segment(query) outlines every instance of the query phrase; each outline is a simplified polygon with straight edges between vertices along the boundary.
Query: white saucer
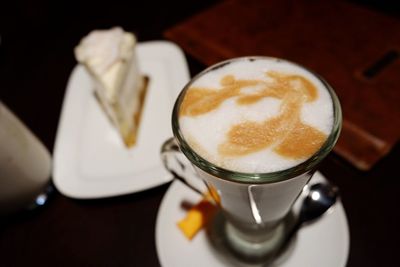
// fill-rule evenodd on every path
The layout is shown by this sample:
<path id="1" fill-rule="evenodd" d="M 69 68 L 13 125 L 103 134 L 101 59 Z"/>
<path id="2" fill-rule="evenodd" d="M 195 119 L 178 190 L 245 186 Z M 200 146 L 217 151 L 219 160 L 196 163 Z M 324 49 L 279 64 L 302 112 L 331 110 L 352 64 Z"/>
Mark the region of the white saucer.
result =
<path id="1" fill-rule="evenodd" d="M 77 198 L 96 198 L 113 196 L 136 192 L 156 186 L 171 180 L 171 175 L 164 169 L 160 156 L 160 148 L 163 142 L 172 135 L 170 123 L 173 104 L 183 86 L 189 81 L 189 72 L 184 54 L 178 46 L 170 42 L 164 41 L 138 43 L 137 54 L 141 72 L 149 77 L 150 79 L 136 145 L 129 149 L 125 147 L 120 137 L 109 121 L 94 97 L 91 80 L 84 68 L 79 65 L 74 68 L 70 77 L 65 94 L 54 150 L 54 164 L 53 177 L 55 185 L 60 192 L 70 197 Z"/>
<path id="2" fill-rule="evenodd" d="M 156 246 L 157 252 L 161 265 L 165 267 L 207 266 L 220 267 L 231 265 L 217 254 L 211 245 L 204 231 L 199 232 L 191 242 L 185 238 L 176 225 L 177 221 L 184 217 L 186 213 L 181 207 L 182 200 L 195 203 L 201 199 L 199 195 L 178 181 L 174 181 L 165 195 L 159 209 L 156 225 Z M 313 224 L 303 227 L 298 234 L 296 239 L 287 258 L 274 266 L 289 267 L 318 267 L 322 266 L 327 267 L 341 267 L 346 265 L 349 251 L 349 231 L 346 216 L 341 202 L 339 201 L 327 214 Z M 314 183 L 325 180 L 325 179 L 318 171 L 313 177 L 310 183 Z"/>

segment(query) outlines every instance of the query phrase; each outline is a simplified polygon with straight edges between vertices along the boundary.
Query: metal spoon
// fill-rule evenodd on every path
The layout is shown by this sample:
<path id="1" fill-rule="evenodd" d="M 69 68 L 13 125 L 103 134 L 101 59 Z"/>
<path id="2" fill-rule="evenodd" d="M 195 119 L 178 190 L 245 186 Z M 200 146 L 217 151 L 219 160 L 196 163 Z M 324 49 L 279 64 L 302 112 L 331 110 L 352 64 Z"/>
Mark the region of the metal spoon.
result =
<path id="1" fill-rule="evenodd" d="M 296 227 L 300 227 L 301 225 L 314 220 L 318 218 L 326 212 L 329 208 L 335 204 L 337 199 L 339 195 L 339 191 L 337 187 L 332 185 L 328 183 L 318 183 L 310 186 L 308 193 L 306 197 L 303 201 L 300 212 Z"/>
<path id="2" fill-rule="evenodd" d="M 313 221 L 320 217 L 335 204 L 337 199 L 339 195 L 339 191 L 337 187 L 327 183 L 318 183 L 310 186 L 307 195 L 301 204 L 301 208 L 297 220 L 286 236 L 281 245 L 276 251 L 271 259 L 274 259 L 282 253 L 300 228 L 304 225 Z"/>

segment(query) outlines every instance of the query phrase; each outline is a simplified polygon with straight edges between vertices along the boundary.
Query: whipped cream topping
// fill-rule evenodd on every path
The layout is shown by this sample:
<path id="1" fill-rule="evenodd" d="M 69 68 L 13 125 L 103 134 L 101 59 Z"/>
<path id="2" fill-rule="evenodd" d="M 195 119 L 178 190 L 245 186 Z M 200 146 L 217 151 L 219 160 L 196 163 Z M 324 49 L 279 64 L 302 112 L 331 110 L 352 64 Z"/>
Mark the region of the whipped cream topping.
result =
<path id="1" fill-rule="evenodd" d="M 89 33 L 86 37 L 82 39 L 79 45 L 75 49 L 75 55 L 78 61 L 89 65 L 92 70 L 95 74 L 100 76 L 109 70 L 113 65 L 119 61 L 128 59 L 131 54 L 131 50 L 135 43 L 135 38 L 132 34 L 124 32 L 122 28 L 118 27 L 115 27 L 109 30 L 95 30 Z"/>

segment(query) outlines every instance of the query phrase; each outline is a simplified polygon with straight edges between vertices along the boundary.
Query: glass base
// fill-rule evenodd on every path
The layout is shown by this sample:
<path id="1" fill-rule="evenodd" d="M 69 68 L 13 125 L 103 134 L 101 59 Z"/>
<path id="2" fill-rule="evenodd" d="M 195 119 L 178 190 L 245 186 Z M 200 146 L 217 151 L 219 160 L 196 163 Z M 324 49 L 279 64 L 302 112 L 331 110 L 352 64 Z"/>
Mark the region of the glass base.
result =
<path id="1" fill-rule="evenodd" d="M 54 190 L 54 186 L 50 183 L 45 188 L 27 207 L 26 210 L 29 211 L 33 211 L 42 207 L 46 205 L 53 194 L 55 189 Z"/>
<path id="2" fill-rule="evenodd" d="M 10 220 L 12 221 L 15 219 L 22 219 L 30 216 L 37 212 L 47 205 L 54 193 L 55 189 L 52 183 L 50 181 L 38 194 L 38 195 L 28 202 L 22 202 L 17 206 L 13 207 L 8 210 L 4 210 L 0 213 L 0 217 L 2 221 L 6 221 Z"/>
<path id="3" fill-rule="evenodd" d="M 226 220 L 222 213 L 218 213 L 208 228 L 207 231 L 210 242 L 219 254 L 232 264 L 239 266 L 251 266 L 254 264 L 260 264 L 273 261 L 276 257 L 281 255 L 276 253 L 278 249 L 280 249 L 288 231 L 293 223 L 294 219 L 293 214 L 289 214 L 272 232 L 268 234 L 268 238 L 259 242 L 250 242 L 240 237 L 241 234 Z"/>
<path id="4" fill-rule="evenodd" d="M 227 243 L 232 250 L 242 258 L 249 260 L 253 260 L 257 261 L 260 259 L 268 258 L 271 254 L 275 252 L 275 248 L 279 247 L 284 239 L 285 233 L 285 227 L 284 223 L 280 223 L 270 234 L 268 238 L 263 241 L 259 242 L 252 242 L 241 238 L 240 234 L 237 229 L 228 222 L 226 222 L 224 232 Z"/>

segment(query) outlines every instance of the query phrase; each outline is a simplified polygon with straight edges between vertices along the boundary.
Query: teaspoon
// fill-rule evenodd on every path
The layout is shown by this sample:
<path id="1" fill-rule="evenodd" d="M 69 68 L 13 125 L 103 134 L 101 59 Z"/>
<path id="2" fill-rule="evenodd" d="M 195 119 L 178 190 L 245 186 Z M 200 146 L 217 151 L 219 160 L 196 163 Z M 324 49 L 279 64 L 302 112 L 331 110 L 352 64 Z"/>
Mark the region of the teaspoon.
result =
<path id="1" fill-rule="evenodd" d="M 271 259 L 275 258 L 281 254 L 301 227 L 306 224 L 316 220 L 316 219 L 320 217 L 335 204 L 339 195 L 339 191 L 337 187 L 327 183 L 318 183 L 310 186 L 307 195 L 303 201 L 301 205 L 300 212 L 298 216 L 297 220 L 285 237 L 281 245 L 276 251 Z"/>

